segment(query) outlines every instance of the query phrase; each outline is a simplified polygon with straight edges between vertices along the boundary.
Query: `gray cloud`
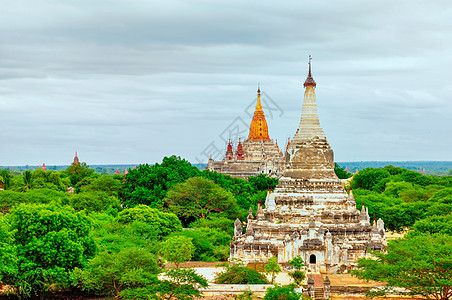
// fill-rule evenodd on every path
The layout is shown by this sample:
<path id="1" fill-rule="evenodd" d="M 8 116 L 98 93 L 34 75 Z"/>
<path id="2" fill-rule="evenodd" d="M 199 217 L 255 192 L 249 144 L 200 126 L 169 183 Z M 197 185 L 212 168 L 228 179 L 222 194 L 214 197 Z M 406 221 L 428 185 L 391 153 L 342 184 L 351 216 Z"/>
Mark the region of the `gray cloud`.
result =
<path id="1" fill-rule="evenodd" d="M 34 1 L 18 0 L 3 6 L 0 26 L 0 165 L 27 164 L 64 164 L 70 162 L 74 151 L 78 149 L 81 159 L 91 164 L 156 162 L 166 155 L 177 154 L 194 161 L 212 140 L 223 147 L 218 136 L 239 115 L 249 124 L 244 110 L 255 97 L 256 84 L 260 80 L 262 89 L 285 111 L 282 118 L 269 119 L 270 133 L 281 145 L 294 134 L 300 118 L 304 78 L 307 72 L 307 55 L 312 54 L 320 119 L 338 160 L 450 160 L 452 114 L 450 69 L 452 65 L 451 8 L 446 1 L 425 2 L 421 1 L 285 1 L 214 1 L 71 1 L 42 0 Z"/>

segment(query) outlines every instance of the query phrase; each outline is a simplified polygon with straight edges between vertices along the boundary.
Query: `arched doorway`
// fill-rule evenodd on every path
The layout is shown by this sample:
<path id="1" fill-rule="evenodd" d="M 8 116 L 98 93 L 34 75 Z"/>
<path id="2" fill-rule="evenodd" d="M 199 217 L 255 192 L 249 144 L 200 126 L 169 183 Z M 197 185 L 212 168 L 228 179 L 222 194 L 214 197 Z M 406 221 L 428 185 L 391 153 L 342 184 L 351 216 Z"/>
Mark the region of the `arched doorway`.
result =
<path id="1" fill-rule="evenodd" d="M 311 254 L 309 260 L 310 264 L 316 264 L 316 257 L 313 253 L 312 256 Z"/>

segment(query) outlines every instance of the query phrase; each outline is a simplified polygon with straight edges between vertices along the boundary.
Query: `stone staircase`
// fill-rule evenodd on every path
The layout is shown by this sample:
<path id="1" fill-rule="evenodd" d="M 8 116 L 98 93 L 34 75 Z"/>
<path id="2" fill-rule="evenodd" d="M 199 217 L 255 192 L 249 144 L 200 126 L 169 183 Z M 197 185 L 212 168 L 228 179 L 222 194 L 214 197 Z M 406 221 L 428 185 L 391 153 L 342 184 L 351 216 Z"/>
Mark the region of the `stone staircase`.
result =
<path id="1" fill-rule="evenodd" d="M 321 300 L 325 299 L 324 286 L 324 282 L 322 277 L 321 274 L 315 273 L 313 274 L 311 274 L 310 277 L 312 276 L 312 279 L 310 279 L 311 284 L 313 284 L 314 290 L 314 295 L 313 299 L 316 300 Z"/>
<path id="2" fill-rule="evenodd" d="M 323 287 L 319 288 L 321 287 L 315 287 L 315 295 L 314 300 L 318 300 L 322 299 L 323 300 L 324 298 L 324 289 Z"/>

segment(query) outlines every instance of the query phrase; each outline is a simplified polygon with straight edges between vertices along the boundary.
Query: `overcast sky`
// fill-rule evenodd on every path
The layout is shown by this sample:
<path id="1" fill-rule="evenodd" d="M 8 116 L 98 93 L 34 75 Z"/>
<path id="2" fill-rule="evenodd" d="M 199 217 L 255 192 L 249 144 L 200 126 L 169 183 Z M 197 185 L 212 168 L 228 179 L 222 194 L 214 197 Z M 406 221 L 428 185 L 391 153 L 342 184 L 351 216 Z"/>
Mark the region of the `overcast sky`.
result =
<path id="1" fill-rule="evenodd" d="M 312 55 L 313 75 L 317 83 L 316 94 L 321 125 L 335 153 L 335 161 L 388 160 L 452 160 L 452 5 L 450 1 L 242 1 L 230 1 L 47 0 L 0 0 L 0 165 L 70 164 L 77 150 L 80 160 L 89 164 L 152 163 L 161 161 L 164 156 L 179 155 L 194 163 L 207 161 L 207 155 L 216 148 L 223 151 L 225 139 L 241 126 L 239 135 L 246 138 L 251 119 L 245 111 L 253 110 L 258 81 L 268 103 L 264 109 L 269 125 L 269 135 L 282 146 L 296 132 L 300 119 L 308 57 Z"/>

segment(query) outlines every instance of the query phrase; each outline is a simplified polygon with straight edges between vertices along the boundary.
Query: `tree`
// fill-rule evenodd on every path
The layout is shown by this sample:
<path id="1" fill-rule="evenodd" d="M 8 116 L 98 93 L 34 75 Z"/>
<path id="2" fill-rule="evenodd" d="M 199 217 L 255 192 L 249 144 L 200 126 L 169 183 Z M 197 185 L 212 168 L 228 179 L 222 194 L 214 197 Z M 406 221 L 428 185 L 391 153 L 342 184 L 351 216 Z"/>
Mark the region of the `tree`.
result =
<path id="1" fill-rule="evenodd" d="M 101 252 L 92 259 L 84 269 L 76 269 L 73 276 L 78 284 L 79 282 L 83 290 L 94 291 L 106 296 L 114 296 L 115 298 L 132 299 L 149 299 L 150 296 L 155 295 L 155 290 L 158 285 L 158 281 L 157 274 L 161 272 L 157 265 L 157 257 L 144 249 L 134 248 L 122 250 L 118 253 Z"/>
<path id="2" fill-rule="evenodd" d="M 299 256 L 298 256 L 289 261 L 289 264 L 296 269 L 295 270 L 295 271 L 289 273 L 289 277 L 290 275 L 294 280 L 297 285 L 301 285 L 303 280 L 305 279 L 305 274 L 302 270 L 304 267 L 304 263 L 303 259 Z"/>
<path id="3" fill-rule="evenodd" d="M 93 239 L 89 236 L 90 224 L 87 218 L 68 207 L 62 207 L 54 204 L 48 205 L 33 204 L 29 205 L 22 204 L 11 210 L 11 214 L 7 216 L 12 242 L 13 255 L 17 257 L 14 271 L 3 281 L 15 288 L 16 293 L 26 296 L 36 294 L 42 299 L 51 286 L 58 287 L 68 286 L 71 271 L 77 267 L 83 267 L 88 259 L 94 256 L 95 246 Z"/>
<path id="4" fill-rule="evenodd" d="M 76 211 L 84 210 L 89 213 L 94 211 L 99 212 L 108 212 L 112 213 L 116 215 L 119 210 L 121 210 L 120 202 L 118 198 L 110 195 L 107 192 L 100 191 L 96 192 L 88 192 L 77 194 L 72 194 L 69 198 L 69 203 Z"/>
<path id="5" fill-rule="evenodd" d="M 378 183 L 383 179 L 387 177 L 391 176 L 387 170 L 375 168 L 366 168 L 354 176 L 351 182 L 353 189 L 364 188 L 362 189 L 374 190 Z M 384 186 L 383 189 L 384 191 Z"/>
<path id="6" fill-rule="evenodd" d="M 89 184 L 81 186 L 80 188 L 80 192 L 82 193 L 89 192 L 97 192 L 102 191 L 106 193 L 110 196 L 118 196 L 118 192 L 121 188 L 122 182 L 122 178 L 119 180 L 110 175 L 101 175 L 100 177 L 96 178 L 91 178 Z"/>
<path id="7" fill-rule="evenodd" d="M 46 171 L 42 169 L 37 169 L 32 172 L 32 180 L 31 189 L 40 189 L 44 188 L 49 189 L 66 192 L 67 188 L 70 184 L 69 179 L 61 177 L 61 173 L 52 170 Z"/>
<path id="8" fill-rule="evenodd" d="M 173 234 L 176 235 L 191 238 L 194 248 L 194 252 L 191 260 L 198 261 L 223 261 L 229 259 L 230 249 L 229 244 L 231 240 L 231 235 L 227 234 L 226 232 L 222 231 L 217 228 L 205 228 L 196 228 L 193 230 L 184 230 L 178 233 Z"/>
<path id="9" fill-rule="evenodd" d="M 0 169 L 0 177 L 2 177 L 2 183 L 5 190 L 9 189 L 11 184 L 11 178 L 13 177 L 9 172 L 8 170 L 4 169 Z"/>
<path id="10" fill-rule="evenodd" d="M 175 213 L 179 218 L 187 222 L 194 216 L 198 218 L 205 219 L 210 213 L 224 213 L 229 218 L 233 219 L 239 216 L 239 211 L 236 200 L 232 194 L 226 191 L 210 180 L 200 177 L 194 177 L 188 179 L 186 182 L 177 184 L 168 191 L 168 194 L 165 200 L 165 206 L 169 208 L 170 211 Z"/>
<path id="11" fill-rule="evenodd" d="M 452 240 L 449 235 L 439 234 L 430 235 L 428 234 L 417 234 L 398 240 L 390 241 L 387 249 L 387 253 L 378 252 L 374 252 L 375 259 L 369 258 L 363 258 L 358 261 L 358 270 L 353 271 L 354 275 L 361 279 L 382 281 L 387 283 L 387 287 L 381 293 L 393 292 L 401 294 L 416 295 L 420 295 L 429 299 L 445 300 L 452 298 Z M 407 290 L 405 291 L 397 288 L 402 288 Z"/>
<path id="12" fill-rule="evenodd" d="M 0 217 L 0 278 L 0 282 L 9 282 L 13 278 L 15 278 L 17 270 L 17 259 L 15 246 L 13 244 L 12 233 L 8 230 L 8 226 L 6 223 L 6 218 L 1 216 Z"/>
<path id="13" fill-rule="evenodd" d="M 266 300 L 298 300 L 302 297 L 301 293 L 297 293 L 295 290 L 295 285 L 292 284 L 288 286 L 278 286 L 276 285 L 273 287 L 268 288 L 265 295 L 263 299 Z"/>
<path id="14" fill-rule="evenodd" d="M 350 173 L 346 172 L 344 168 L 343 168 L 339 165 L 336 163 L 335 162 L 335 166 L 334 170 L 339 179 L 346 179 L 351 177 L 353 175 Z"/>
<path id="15" fill-rule="evenodd" d="M 438 216 L 436 215 L 427 217 L 427 218 L 419 220 L 414 223 L 413 228 L 414 232 L 410 232 L 410 234 L 421 233 L 431 233 L 429 234 L 440 233 L 447 234 L 452 236 L 452 213 Z"/>
<path id="16" fill-rule="evenodd" d="M 179 264 L 183 262 L 190 261 L 193 255 L 194 251 L 194 247 L 192 243 L 192 239 L 182 236 L 174 236 L 170 237 L 160 244 L 159 254 L 168 261 L 175 263 L 178 268 Z"/>
<path id="17" fill-rule="evenodd" d="M 175 214 L 162 212 L 154 208 L 149 207 L 145 205 L 140 205 L 121 211 L 118 216 L 118 222 L 122 224 L 129 224 L 135 221 L 140 221 L 150 225 L 154 228 L 154 231 L 159 238 L 166 236 L 174 232 L 178 232 L 182 230 L 182 225 L 181 223 Z"/>
<path id="18" fill-rule="evenodd" d="M 74 163 L 70 166 L 64 171 L 63 172 L 64 175 L 68 177 L 72 186 L 74 187 L 81 181 L 85 178 L 87 178 L 91 176 L 94 172 L 94 170 L 89 168 L 89 166 L 84 162 L 80 163 Z"/>
<path id="19" fill-rule="evenodd" d="M 274 256 L 269 259 L 268 259 L 267 263 L 264 268 L 264 269 L 266 273 L 271 275 L 271 283 L 273 284 L 277 274 L 282 271 L 281 270 L 281 269 L 277 262 L 277 258 Z"/>
<path id="20" fill-rule="evenodd" d="M 131 169 L 126 176 L 126 180 L 120 193 L 120 197 L 123 201 L 124 207 L 132 207 L 140 204 L 144 204 L 156 208 L 160 207 L 162 201 L 165 197 L 168 190 L 176 184 L 184 181 L 189 178 L 200 174 L 199 169 L 193 166 L 186 160 L 174 155 L 170 157 L 164 157 L 161 164 L 156 164 L 152 166 L 147 165 L 141 165 L 136 169 Z"/>
<path id="21" fill-rule="evenodd" d="M 243 263 L 239 262 L 234 262 L 233 264 L 225 263 L 224 266 L 226 267 L 224 271 L 219 273 L 215 277 L 215 283 L 220 284 L 267 284 L 269 283 L 266 277 L 262 274 L 256 270 L 243 265 Z"/>
<path id="22" fill-rule="evenodd" d="M 207 281 L 204 277 L 197 274 L 193 269 L 189 268 L 174 268 L 168 269 L 165 273 L 165 279 L 160 282 L 156 291 L 160 299 L 174 299 L 189 300 L 195 297 L 199 298 L 201 294 L 199 290 L 200 287 L 206 288 L 208 285 Z"/>
<path id="23" fill-rule="evenodd" d="M 247 178 L 252 187 L 255 191 L 266 191 L 269 189 L 274 189 L 278 183 L 279 180 L 276 178 L 267 177 L 267 176 L 263 174 L 259 174 L 259 175 Z"/>

